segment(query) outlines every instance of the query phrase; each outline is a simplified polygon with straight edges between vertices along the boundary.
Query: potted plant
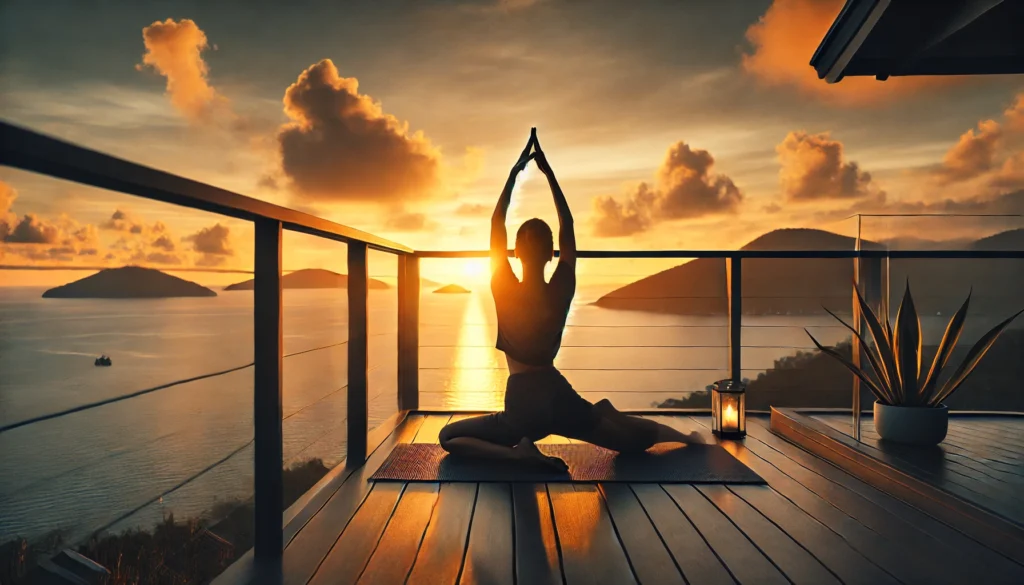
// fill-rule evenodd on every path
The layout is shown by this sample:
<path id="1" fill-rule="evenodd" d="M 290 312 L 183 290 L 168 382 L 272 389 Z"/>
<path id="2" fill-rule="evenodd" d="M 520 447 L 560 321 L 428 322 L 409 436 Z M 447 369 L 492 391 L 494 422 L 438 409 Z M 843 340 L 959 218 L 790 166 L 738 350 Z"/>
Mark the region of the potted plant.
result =
<path id="1" fill-rule="evenodd" d="M 811 334 L 807 332 L 818 349 L 840 362 L 862 381 L 875 397 L 874 410 L 875 429 L 882 439 L 895 442 L 922 445 L 936 445 L 945 438 L 948 422 L 948 410 L 944 401 L 957 390 L 974 370 L 1002 332 L 1023 310 L 1016 313 L 989 331 L 976 342 L 957 369 L 940 386 L 939 379 L 963 330 L 971 295 L 965 301 L 949 322 L 929 370 L 925 374 L 921 368 L 922 356 L 921 324 L 915 308 L 908 280 L 904 296 L 898 309 L 894 329 L 887 314 L 880 320 L 865 301 L 854 284 L 854 291 L 873 345 L 869 345 L 856 329 L 825 308 L 825 310 L 851 331 L 861 344 L 870 370 L 858 366 L 834 349 L 822 346 Z"/>

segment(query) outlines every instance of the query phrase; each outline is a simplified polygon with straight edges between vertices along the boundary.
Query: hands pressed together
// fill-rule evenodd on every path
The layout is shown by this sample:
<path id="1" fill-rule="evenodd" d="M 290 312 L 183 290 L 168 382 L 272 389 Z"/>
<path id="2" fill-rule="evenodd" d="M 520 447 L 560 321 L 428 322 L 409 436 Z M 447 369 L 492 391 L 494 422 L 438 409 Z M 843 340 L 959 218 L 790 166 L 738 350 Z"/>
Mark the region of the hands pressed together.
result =
<path id="1" fill-rule="evenodd" d="M 538 167 L 545 176 L 552 177 L 552 170 L 540 145 L 536 135 L 536 128 L 532 128 L 530 138 L 511 172 L 511 176 L 514 177 L 524 170 L 530 160 L 536 161 Z"/>

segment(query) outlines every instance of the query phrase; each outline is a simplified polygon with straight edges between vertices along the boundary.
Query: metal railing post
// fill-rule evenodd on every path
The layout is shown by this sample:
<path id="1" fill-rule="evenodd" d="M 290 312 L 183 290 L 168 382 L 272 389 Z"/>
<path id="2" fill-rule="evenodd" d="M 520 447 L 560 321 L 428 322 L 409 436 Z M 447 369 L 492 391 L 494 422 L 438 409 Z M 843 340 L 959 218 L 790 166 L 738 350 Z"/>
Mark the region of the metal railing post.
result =
<path id="1" fill-rule="evenodd" d="M 254 298 L 254 488 L 255 497 L 254 540 L 254 555 L 260 559 L 277 559 L 283 554 L 283 507 L 282 352 L 283 348 L 282 321 L 282 224 L 278 221 L 260 218 L 255 221 Z"/>
<path id="2" fill-rule="evenodd" d="M 861 416 L 860 380 L 856 375 L 852 375 L 852 430 L 854 439 L 860 442 L 861 434 L 860 424 Z M 859 334 L 863 332 L 862 323 L 863 319 L 855 290 L 852 295 L 852 312 L 853 326 Z M 851 339 L 851 356 L 852 362 L 856 367 L 861 367 L 861 345 L 858 336 L 854 335 Z M 853 259 L 853 270 L 854 288 L 860 290 L 862 259 L 859 255 Z M 855 250 L 858 254 L 862 251 L 861 228 L 861 216 L 858 216 L 857 236 L 855 242 Z"/>
<path id="3" fill-rule="evenodd" d="M 347 402 L 348 422 L 348 444 L 346 460 L 348 466 L 360 466 L 365 462 L 367 451 L 368 411 L 368 286 L 367 247 L 365 243 L 349 242 L 348 247 L 348 398 Z"/>
<path id="4" fill-rule="evenodd" d="M 418 368 L 419 346 L 418 342 L 419 324 L 420 279 L 419 272 L 419 258 L 412 255 L 403 255 L 398 258 L 398 384 L 398 410 L 415 410 L 419 408 L 419 375 Z"/>
<path id="5" fill-rule="evenodd" d="M 742 325 L 742 260 L 739 256 L 726 258 L 726 263 L 728 298 L 729 354 L 729 364 L 730 378 L 738 383 L 742 378 L 742 368 L 741 363 L 742 343 L 741 339 Z"/>

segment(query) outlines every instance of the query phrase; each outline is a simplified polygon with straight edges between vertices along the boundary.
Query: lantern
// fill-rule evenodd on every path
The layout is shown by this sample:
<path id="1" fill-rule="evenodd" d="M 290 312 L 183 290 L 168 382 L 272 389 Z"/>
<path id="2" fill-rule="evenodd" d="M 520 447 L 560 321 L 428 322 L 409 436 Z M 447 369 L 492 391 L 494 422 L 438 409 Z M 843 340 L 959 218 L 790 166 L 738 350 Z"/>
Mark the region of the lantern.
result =
<path id="1" fill-rule="evenodd" d="M 744 438 L 745 434 L 745 383 L 732 380 L 720 380 L 713 385 L 711 394 L 712 402 L 712 430 L 714 434 L 724 439 Z"/>

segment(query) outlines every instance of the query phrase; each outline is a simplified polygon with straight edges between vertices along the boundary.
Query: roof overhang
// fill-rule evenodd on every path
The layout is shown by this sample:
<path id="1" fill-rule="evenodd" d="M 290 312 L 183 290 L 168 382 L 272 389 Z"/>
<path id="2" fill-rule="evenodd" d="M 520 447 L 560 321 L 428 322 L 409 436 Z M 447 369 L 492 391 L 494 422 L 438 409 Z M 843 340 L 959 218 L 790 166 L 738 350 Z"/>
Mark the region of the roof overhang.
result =
<path id="1" fill-rule="evenodd" d="M 882 80 L 893 76 L 938 75 L 1024 74 L 1024 2 L 1016 0 L 848 0 L 810 60 L 819 77 L 833 84 L 848 76 L 872 76 Z"/>

